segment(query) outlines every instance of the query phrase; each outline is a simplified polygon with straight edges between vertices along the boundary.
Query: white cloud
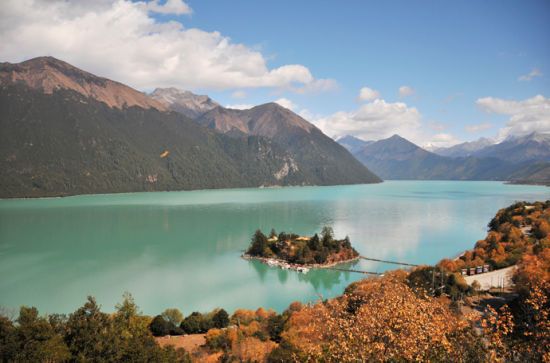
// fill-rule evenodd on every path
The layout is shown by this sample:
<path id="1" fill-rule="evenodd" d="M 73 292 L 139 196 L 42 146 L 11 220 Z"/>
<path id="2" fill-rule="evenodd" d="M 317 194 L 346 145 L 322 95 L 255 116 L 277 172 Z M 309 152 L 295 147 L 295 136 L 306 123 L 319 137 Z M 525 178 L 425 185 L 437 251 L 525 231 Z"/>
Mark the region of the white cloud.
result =
<path id="1" fill-rule="evenodd" d="M 403 86 L 399 88 L 398 93 L 398 97 L 400 98 L 404 98 L 410 95 L 418 93 L 416 88 L 412 88 L 408 86 Z"/>
<path id="2" fill-rule="evenodd" d="M 531 81 L 533 77 L 537 77 L 543 76 L 543 73 L 538 70 L 537 68 L 533 68 L 531 72 L 527 75 L 525 75 L 518 77 L 518 81 Z"/>
<path id="3" fill-rule="evenodd" d="M 550 100 L 541 95 L 521 101 L 509 101 L 491 97 L 481 98 L 476 101 L 482 110 L 488 113 L 511 115 L 507 122 L 505 127 L 499 130 L 498 141 L 501 141 L 510 135 L 517 136 L 522 136 L 537 131 L 546 133 L 550 131 Z"/>
<path id="4" fill-rule="evenodd" d="M 371 102 L 361 105 L 358 110 L 350 112 L 340 111 L 326 117 L 318 118 L 311 121 L 325 133 L 335 139 L 348 135 L 354 136 L 364 140 L 378 140 L 390 137 L 397 134 L 420 146 L 427 146 L 431 145 L 435 147 L 450 146 L 460 142 L 454 135 L 446 133 L 434 134 L 425 130 L 429 128 L 435 128 L 439 131 L 443 129 L 442 125 L 434 121 L 422 122 L 422 114 L 414 107 L 409 107 L 404 102 L 389 103 L 381 99 L 377 99 Z"/>
<path id="5" fill-rule="evenodd" d="M 352 135 L 365 140 L 376 140 L 389 137 L 396 133 L 404 137 L 411 137 L 417 134 L 421 124 L 420 120 L 422 116 L 415 107 L 409 107 L 404 103 L 399 102 L 395 103 L 388 103 L 383 100 L 378 99 L 372 102 L 364 104 L 356 112 L 347 112 L 343 111 L 337 112 L 327 117 L 315 121 L 316 125 L 322 130 L 330 136 L 336 139 L 346 135 Z"/>
<path id="6" fill-rule="evenodd" d="M 381 96 L 380 92 L 367 87 L 363 87 L 360 91 L 358 96 L 356 98 L 356 102 L 364 102 L 374 100 L 380 98 L 381 98 Z"/>
<path id="7" fill-rule="evenodd" d="M 158 1 L 148 3 L 125 0 L 74 1 L 56 0 L 3 0 L 0 15 L 0 57 L 1 61 L 17 62 L 37 56 L 50 55 L 96 74 L 116 80 L 142 90 L 173 86 L 183 89 L 207 89 L 222 90 L 236 88 L 248 88 L 267 87 L 287 89 L 302 93 L 331 89 L 337 83 L 333 80 L 315 79 L 307 67 L 297 64 L 268 69 L 266 57 L 256 49 L 235 43 L 218 32 L 209 32 L 198 29 L 185 29 L 181 23 L 175 21 L 157 22 L 150 14 L 151 10 L 167 13 L 188 13 L 192 10 L 181 0 L 170 0 L 161 5 Z"/>
<path id="8" fill-rule="evenodd" d="M 484 123 L 479 124 L 475 125 L 467 125 L 465 126 L 465 130 L 470 133 L 477 133 L 485 130 L 494 126 L 496 125 L 493 123 L 486 122 Z"/>
<path id="9" fill-rule="evenodd" d="M 192 9 L 186 3 L 181 0 L 167 0 L 165 4 L 160 5 L 159 0 L 155 0 L 147 3 L 147 9 L 151 11 L 163 14 L 175 14 L 177 15 L 186 14 L 188 15 L 193 13 Z"/>
<path id="10" fill-rule="evenodd" d="M 431 136 L 430 141 L 427 142 L 421 145 L 422 146 L 431 148 L 448 147 L 461 143 L 461 141 L 457 139 L 455 135 L 448 133 L 440 133 Z"/>
<path id="11" fill-rule="evenodd" d="M 255 107 L 254 105 L 246 104 L 236 104 L 234 105 L 227 105 L 224 107 L 231 109 L 245 110 L 248 109 Z"/>
<path id="12" fill-rule="evenodd" d="M 232 93 L 231 97 L 235 99 L 241 99 L 245 98 L 247 94 L 246 92 L 242 90 L 239 90 Z"/>
<path id="13" fill-rule="evenodd" d="M 300 86 L 295 86 L 291 85 L 283 87 L 282 86 L 282 90 L 289 90 L 299 94 L 303 94 L 313 92 L 323 92 L 332 91 L 338 89 L 339 85 L 337 81 L 333 79 L 318 79 L 308 82 L 304 82 L 304 85 Z"/>
<path id="14" fill-rule="evenodd" d="M 286 108 L 290 110 L 294 110 L 298 108 L 298 106 L 288 99 L 284 98 L 281 98 L 277 100 L 274 102 L 278 104 L 281 106 Z"/>

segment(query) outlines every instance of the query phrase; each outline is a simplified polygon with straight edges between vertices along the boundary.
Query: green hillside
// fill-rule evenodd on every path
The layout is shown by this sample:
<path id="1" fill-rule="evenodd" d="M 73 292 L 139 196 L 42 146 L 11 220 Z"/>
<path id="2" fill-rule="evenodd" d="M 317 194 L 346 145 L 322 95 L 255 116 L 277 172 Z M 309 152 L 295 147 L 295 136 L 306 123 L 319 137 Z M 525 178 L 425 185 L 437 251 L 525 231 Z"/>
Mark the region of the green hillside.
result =
<path id="1" fill-rule="evenodd" d="M 290 168 L 285 176 L 285 166 L 293 162 L 285 150 L 266 138 L 252 136 L 235 138 L 225 136 L 202 126 L 180 114 L 136 107 L 114 108 L 70 90 L 56 90 L 51 95 L 28 87 L 22 82 L 4 85 L 0 90 L 0 197 L 35 197 L 72 195 L 76 194 L 199 189 L 238 187 L 254 187 L 262 185 L 283 185 L 312 184 L 300 171 Z M 165 151 L 169 153 L 164 157 L 160 157 Z"/>
<path id="2" fill-rule="evenodd" d="M 293 112 L 275 103 L 268 103 L 245 110 L 236 110 L 217 107 L 201 116 L 197 121 L 209 127 L 231 135 L 247 134 L 268 137 L 289 152 L 304 175 L 316 185 L 355 184 L 381 182 L 381 179 L 356 159 L 342 146 L 326 135 L 312 124 Z"/>

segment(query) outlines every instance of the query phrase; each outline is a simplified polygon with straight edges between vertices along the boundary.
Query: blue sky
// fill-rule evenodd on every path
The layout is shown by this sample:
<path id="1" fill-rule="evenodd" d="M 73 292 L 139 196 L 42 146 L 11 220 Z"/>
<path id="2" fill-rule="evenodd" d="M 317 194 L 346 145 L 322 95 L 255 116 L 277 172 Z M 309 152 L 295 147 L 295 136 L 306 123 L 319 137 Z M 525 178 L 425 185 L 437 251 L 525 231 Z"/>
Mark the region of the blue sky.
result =
<path id="1" fill-rule="evenodd" d="M 279 100 L 335 138 L 348 133 L 365 139 L 379 139 L 397 133 L 419 144 L 440 146 L 487 137 L 498 139 L 537 131 L 550 133 L 550 1 L 283 1 L 271 2 L 249 1 L 157 0 L 152 2 L 103 0 L 90 3 L 82 0 L 60 1 L 35 0 L 34 7 L 22 1 L 6 0 L 3 24 L 13 24 L 12 29 L 0 28 L 0 54 L 3 61 L 18 62 L 38 55 L 52 55 L 91 72 L 123 82 L 146 92 L 158 87 L 173 86 L 207 94 L 223 105 L 254 105 Z M 411 94 L 398 96 L 398 89 L 408 86 Z M 358 102 L 360 92 L 365 86 L 364 97 Z"/>

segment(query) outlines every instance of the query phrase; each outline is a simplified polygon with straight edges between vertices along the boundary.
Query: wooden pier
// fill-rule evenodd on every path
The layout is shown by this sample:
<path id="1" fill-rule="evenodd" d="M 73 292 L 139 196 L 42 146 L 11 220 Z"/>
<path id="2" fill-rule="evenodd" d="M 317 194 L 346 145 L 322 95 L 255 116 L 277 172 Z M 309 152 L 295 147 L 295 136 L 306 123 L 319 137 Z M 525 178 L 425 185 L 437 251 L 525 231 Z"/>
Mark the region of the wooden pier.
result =
<path id="1" fill-rule="evenodd" d="M 341 268 L 333 267 L 325 267 L 325 269 L 336 270 L 338 271 L 349 272 L 359 273 L 373 275 L 382 275 L 382 273 L 366 271 L 350 269 Z"/>
<path id="2" fill-rule="evenodd" d="M 409 266 L 413 267 L 417 267 L 420 265 L 415 264 L 400 262 L 391 261 L 378 259 L 365 257 L 366 256 L 358 256 L 361 258 L 365 260 L 373 261 L 377 262 L 393 264 Z"/>

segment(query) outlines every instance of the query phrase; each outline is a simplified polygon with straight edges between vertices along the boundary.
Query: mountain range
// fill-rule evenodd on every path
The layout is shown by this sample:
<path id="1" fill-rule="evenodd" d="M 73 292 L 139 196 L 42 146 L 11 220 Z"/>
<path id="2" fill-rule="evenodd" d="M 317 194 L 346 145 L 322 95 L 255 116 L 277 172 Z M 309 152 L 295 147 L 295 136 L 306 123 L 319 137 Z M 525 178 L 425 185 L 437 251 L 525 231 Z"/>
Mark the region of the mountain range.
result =
<path id="1" fill-rule="evenodd" d="M 52 57 L 40 57 L 16 64 L 0 63 L 0 169 L 0 197 L 31 197 L 71 195 L 78 194 L 268 186 L 275 185 L 322 185 L 379 182 L 379 178 L 358 162 L 342 147 L 334 142 L 322 145 L 335 151 L 323 154 L 327 161 L 315 165 L 313 169 L 304 163 L 309 159 L 268 137 L 252 134 L 227 135 L 204 126 L 181 113 L 173 111 L 166 106 L 167 101 L 160 101 L 120 83 L 93 75 Z M 216 109 L 221 107 L 209 99 L 197 102 L 197 108 L 208 107 L 211 101 Z M 309 142 L 300 129 L 298 142 Z M 325 141 L 328 137 L 311 129 L 313 134 Z M 348 174 L 339 171 L 354 170 Z"/>
<path id="2" fill-rule="evenodd" d="M 464 144 L 442 151 L 452 155 L 464 155 L 465 150 L 469 149 L 468 156 L 453 157 L 440 155 L 426 150 L 397 135 L 378 141 L 365 141 L 349 136 L 338 141 L 349 149 L 355 157 L 371 170 L 384 179 L 471 180 L 504 180 L 519 183 L 539 183 L 546 184 L 550 183 L 550 136 L 535 132 L 525 136 L 506 140 L 498 144 L 491 143 L 483 147 L 478 147 L 486 142 Z"/>
<path id="3" fill-rule="evenodd" d="M 475 141 L 466 142 L 449 147 L 444 147 L 436 148 L 431 151 L 439 155 L 453 157 L 466 157 L 474 155 L 478 151 L 486 147 L 493 145 L 494 141 L 490 139 L 486 138 L 481 138 Z"/>
<path id="4" fill-rule="evenodd" d="M 238 137 L 245 135 L 252 135 L 266 137 L 278 144 L 291 155 L 296 164 L 308 179 L 315 185 L 340 184 L 342 179 L 358 182 L 362 180 L 375 181 L 381 181 L 378 177 L 369 171 L 344 148 L 312 124 L 290 110 L 275 103 L 268 103 L 244 110 L 231 109 L 218 106 L 208 110 L 204 109 L 204 113 L 195 120 L 200 123 L 210 128 L 229 136 Z M 167 101 L 165 105 L 177 111 L 185 113 L 184 103 L 175 101 L 171 103 Z M 195 103 L 188 101 L 190 110 Z"/>

